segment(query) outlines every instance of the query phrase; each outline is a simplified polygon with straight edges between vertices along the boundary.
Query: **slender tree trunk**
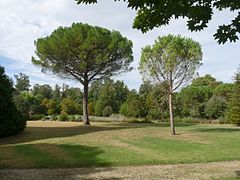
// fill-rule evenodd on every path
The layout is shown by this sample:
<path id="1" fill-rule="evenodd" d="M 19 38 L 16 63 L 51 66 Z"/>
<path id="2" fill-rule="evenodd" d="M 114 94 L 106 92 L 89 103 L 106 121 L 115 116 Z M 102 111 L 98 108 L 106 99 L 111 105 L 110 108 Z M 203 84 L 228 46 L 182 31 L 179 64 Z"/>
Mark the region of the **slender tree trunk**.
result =
<path id="1" fill-rule="evenodd" d="M 90 125 L 88 113 L 88 85 L 87 81 L 84 85 L 83 100 L 83 124 L 86 125 Z"/>
<path id="2" fill-rule="evenodd" d="M 169 104 L 169 108 L 170 122 L 170 126 L 172 135 L 176 135 L 174 121 L 173 110 L 172 95 L 173 94 L 172 91 L 172 85 L 170 82 L 169 87 L 169 99 L 168 97 Z"/>

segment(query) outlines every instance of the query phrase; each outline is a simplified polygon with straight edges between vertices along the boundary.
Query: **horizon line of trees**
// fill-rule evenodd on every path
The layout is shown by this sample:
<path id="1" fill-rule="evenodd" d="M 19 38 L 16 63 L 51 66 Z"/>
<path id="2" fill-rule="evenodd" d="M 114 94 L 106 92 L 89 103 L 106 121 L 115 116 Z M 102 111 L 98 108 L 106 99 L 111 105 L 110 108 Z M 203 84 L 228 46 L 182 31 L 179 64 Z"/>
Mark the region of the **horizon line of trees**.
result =
<path id="1" fill-rule="evenodd" d="M 168 100 L 164 90 L 166 83 L 153 84 L 149 81 L 144 81 L 138 90 L 134 89 L 129 89 L 123 81 L 115 81 L 109 78 L 98 81 L 94 81 L 89 88 L 89 102 L 88 107 L 89 115 L 96 116 L 109 116 L 112 114 L 121 114 L 127 117 L 143 118 L 147 120 L 152 120 L 169 121 Z M 47 84 L 42 85 L 36 84 L 31 88 L 29 78 L 26 74 L 20 73 L 19 75 L 15 75 L 16 80 L 15 91 L 13 99 L 16 106 L 19 111 L 30 119 L 39 118 L 47 115 L 54 116 L 61 115 L 59 116 L 73 115 L 77 114 L 82 115 L 83 112 L 82 107 L 83 92 L 81 88 L 73 87 L 64 84 L 60 86 L 56 84 L 54 88 Z M 229 109 L 230 101 L 236 85 L 233 83 L 225 83 L 218 81 L 209 74 L 196 78 L 187 86 L 178 91 L 173 93 L 174 102 L 173 107 L 175 113 L 175 117 L 183 118 L 186 117 L 206 119 L 212 119 L 227 118 L 227 113 Z"/>

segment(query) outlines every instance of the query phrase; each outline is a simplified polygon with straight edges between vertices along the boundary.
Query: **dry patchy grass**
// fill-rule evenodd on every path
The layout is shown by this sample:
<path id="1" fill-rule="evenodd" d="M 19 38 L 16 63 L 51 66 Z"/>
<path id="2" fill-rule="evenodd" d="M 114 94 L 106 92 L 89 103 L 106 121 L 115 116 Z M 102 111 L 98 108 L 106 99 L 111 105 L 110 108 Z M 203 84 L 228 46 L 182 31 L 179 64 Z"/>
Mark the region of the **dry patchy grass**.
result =
<path id="1" fill-rule="evenodd" d="M 111 166 L 142 165 L 187 163 L 202 162 L 225 161 L 240 160 L 240 129 L 229 125 L 202 125 L 178 124 L 177 129 L 178 135 L 174 136 L 171 135 L 167 124 L 153 124 L 115 123 L 94 123 L 90 126 L 83 126 L 78 122 L 63 122 L 41 121 L 29 121 L 26 130 L 22 133 L 18 135 L 6 138 L 0 140 L 0 168 L 57 168 L 101 166 Z"/>

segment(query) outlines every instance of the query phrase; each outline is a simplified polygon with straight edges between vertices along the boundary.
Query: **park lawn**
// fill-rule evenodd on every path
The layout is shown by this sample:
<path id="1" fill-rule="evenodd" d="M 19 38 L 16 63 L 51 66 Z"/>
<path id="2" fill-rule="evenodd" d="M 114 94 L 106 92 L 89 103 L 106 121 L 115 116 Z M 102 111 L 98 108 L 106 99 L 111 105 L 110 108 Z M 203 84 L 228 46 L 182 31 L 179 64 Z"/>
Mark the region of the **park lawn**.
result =
<path id="1" fill-rule="evenodd" d="M 153 124 L 147 123 L 94 123 L 90 126 L 84 126 L 80 123 L 74 122 L 29 121 L 24 132 L 18 135 L 0 139 L 0 168 L 59 168 L 82 167 L 116 166 L 135 165 L 166 164 L 204 162 L 240 160 L 240 128 L 232 125 L 215 125 L 193 124 L 177 124 L 176 128 L 178 135 L 172 137 L 167 123 L 157 123 Z"/>

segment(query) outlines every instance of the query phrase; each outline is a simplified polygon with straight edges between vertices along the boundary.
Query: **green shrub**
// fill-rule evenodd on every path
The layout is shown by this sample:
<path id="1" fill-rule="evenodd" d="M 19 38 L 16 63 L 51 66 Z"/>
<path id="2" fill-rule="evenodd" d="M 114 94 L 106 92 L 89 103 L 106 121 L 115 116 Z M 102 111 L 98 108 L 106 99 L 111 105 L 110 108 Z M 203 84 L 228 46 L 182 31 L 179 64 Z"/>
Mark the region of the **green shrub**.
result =
<path id="1" fill-rule="evenodd" d="M 69 115 L 68 118 L 69 121 L 73 121 L 73 122 L 77 121 L 77 116 L 73 115 Z"/>
<path id="2" fill-rule="evenodd" d="M 75 121 L 81 121 L 82 119 L 82 115 L 75 115 L 74 118 L 75 116 Z"/>
<path id="3" fill-rule="evenodd" d="M 215 119 L 216 119 L 220 117 L 224 116 L 225 110 L 226 112 L 227 103 L 225 99 L 221 97 L 216 96 L 212 96 L 207 103 L 206 107 L 205 112 L 208 118 Z"/>
<path id="4" fill-rule="evenodd" d="M 30 115 L 29 120 L 42 120 L 40 119 L 44 118 L 45 115 L 43 114 L 37 114 L 33 115 Z"/>
<path id="5" fill-rule="evenodd" d="M 102 114 L 104 115 L 102 116 L 109 117 L 112 113 L 112 107 L 110 106 L 106 106 L 108 107 L 105 107 Z"/>
<path id="6" fill-rule="evenodd" d="M 155 109 L 149 109 L 147 117 L 149 119 L 154 119 L 152 120 L 156 119 L 160 119 L 161 113 L 159 110 Z"/>
<path id="7" fill-rule="evenodd" d="M 127 104 L 126 103 L 122 104 L 122 106 L 120 108 L 120 114 L 124 115 L 125 116 L 129 115 L 128 114 L 128 111 Z"/>
<path id="8" fill-rule="evenodd" d="M 143 117 L 143 114 L 145 114 L 144 109 L 143 101 L 139 96 L 135 90 L 131 90 L 133 91 L 130 91 L 125 102 L 122 105 L 120 109 L 120 114 L 121 114 L 128 117 L 134 117 L 136 118 Z"/>
<path id="9" fill-rule="evenodd" d="M 74 115 L 72 114 L 77 114 L 78 112 L 81 107 L 82 106 L 80 106 L 76 103 L 75 103 L 73 99 L 68 98 L 64 98 L 61 102 L 61 111 L 66 113 L 69 114 Z"/>
<path id="10" fill-rule="evenodd" d="M 52 115 L 50 119 L 50 120 L 54 121 L 58 120 L 58 116 L 54 115 Z"/>
<path id="11" fill-rule="evenodd" d="M 228 119 L 224 117 L 221 117 L 218 119 L 220 124 L 230 124 L 231 123 Z"/>
<path id="12" fill-rule="evenodd" d="M 58 118 L 59 121 L 68 121 L 69 119 L 68 114 L 64 112 L 61 112 L 61 113 Z"/>

